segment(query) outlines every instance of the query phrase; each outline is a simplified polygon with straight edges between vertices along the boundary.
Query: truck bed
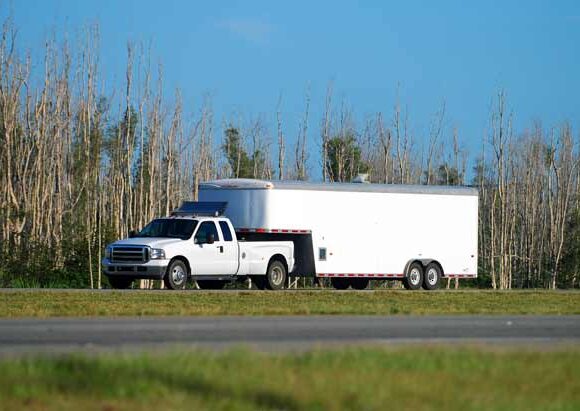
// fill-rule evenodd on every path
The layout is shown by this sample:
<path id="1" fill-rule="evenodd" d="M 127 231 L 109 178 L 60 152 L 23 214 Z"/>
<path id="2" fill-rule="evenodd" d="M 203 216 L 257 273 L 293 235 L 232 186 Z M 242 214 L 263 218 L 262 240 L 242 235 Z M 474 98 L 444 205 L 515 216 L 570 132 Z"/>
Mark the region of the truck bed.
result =
<path id="1" fill-rule="evenodd" d="M 237 275 L 260 275 L 265 274 L 269 263 L 270 259 L 279 256 L 283 257 L 287 263 L 288 273 L 292 272 L 294 265 L 294 245 L 292 241 L 239 241 L 239 260 L 240 262 Z"/>

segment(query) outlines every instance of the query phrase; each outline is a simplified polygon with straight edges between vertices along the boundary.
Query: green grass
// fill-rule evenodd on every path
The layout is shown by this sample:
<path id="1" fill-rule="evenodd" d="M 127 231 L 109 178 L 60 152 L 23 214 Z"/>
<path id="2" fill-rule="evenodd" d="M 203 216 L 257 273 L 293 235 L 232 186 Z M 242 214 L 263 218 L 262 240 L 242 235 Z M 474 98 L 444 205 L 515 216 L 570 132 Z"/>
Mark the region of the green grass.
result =
<path id="1" fill-rule="evenodd" d="M 317 290 L 313 291 L 263 292 L 240 291 L 234 292 L 202 292 L 198 291 L 172 292 L 166 290 L 127 292 L 109 292 L 82 290 L 72 291 L 33 291 L 13 290 L 0 293 L 0 317 L 11 318 L 22 317 L 90 316 L 239 315 L 279 315 L 336 314 L 375 315 L 412 314 L 419 315 L 468 314 L 580 314 L 580 292 L 574 291 L 464 291 L 412 292 L 408 291 L 342 292 Z"/>
<path id="2" fill-rule="evenodd" d="M 441 348 L 416 346 L 412 348 L 353 348 L 334 351 L 312 351 L 304 353 L 264 354 L 243 350 L 220 352 L 196 351 L 177 351 L 161 354 L 109 354 L 89 357 L 75 356 L 15 359 L 0 361 L 0 409 L 67 410 L 335 410 L 572 410 L 580 409 L 580 350 L 576 348 L 545 351 L 531 351 L 500 348 L 481 350 L 463 347 Z"/>

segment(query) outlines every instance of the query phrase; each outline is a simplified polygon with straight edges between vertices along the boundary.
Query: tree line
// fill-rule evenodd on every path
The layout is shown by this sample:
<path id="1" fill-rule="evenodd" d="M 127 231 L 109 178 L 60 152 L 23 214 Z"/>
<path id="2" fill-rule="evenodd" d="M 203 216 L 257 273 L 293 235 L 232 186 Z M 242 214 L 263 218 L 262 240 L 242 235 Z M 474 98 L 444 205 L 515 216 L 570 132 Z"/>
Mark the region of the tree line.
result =
<path id="1" fill-rule="evenodd" d="M 42 62 L 19 50 L 15 28 L 9 18 L 3 24 L 0 48 L 0 286 L 61 286 L 101 288 L 106 282 L 99 269 L 104 247 L 109 241 L 126 236 L 131 229 L 142 227 L 155 216 L 166 215 L 186 199 L 197 198 L 198 182 L 220 177 L 311 180 L 314 175 L 326 182 L 348 182 L 363 172 L 373 183 L 402 184 L 472 185 L 480 189 L 479 278 L 475 285 L 500 289 L 540 287 L 577 287 L 580 268 L 580 162 L 578 137 L 567 122 L 546 128 L 537 121 L 524 130 L 514 130 L 512 113 L 504 91 L 498 91 L 489 114 L 489 129 L 484 134 L 478 154 L 470 156 L 462 143 L 459 129 L 448 130 L 446 107 L 444 103 L 434 113 L 426 136 L 415 135 L 408 110 L 399 101 L 387 112 L 378 112 L 357 124 L 352 109 L 334 97 L 332 84 L 328 86 L 320 120 L 310 118 L 311 94 L 307 91 L 296 135 L 289 136 L 282 95 L 272 113 L 273 127 L 264 115 L 255 117 L 233 116 L 227 120 L 215 119 L 210 97 L 203 98 L 198 107 L 184 107 L 180 91 L 165 97 L 162 66 L 151 65 L 148 49 L 136 43 L 127 44 L 127 61 L 123 87 L 106 88 L 99 58 L 99 27 L 89 25 L 74 43 L 47 39 Z M 315 161 L 311 154 L 319 149 L 320 161 Z"/>

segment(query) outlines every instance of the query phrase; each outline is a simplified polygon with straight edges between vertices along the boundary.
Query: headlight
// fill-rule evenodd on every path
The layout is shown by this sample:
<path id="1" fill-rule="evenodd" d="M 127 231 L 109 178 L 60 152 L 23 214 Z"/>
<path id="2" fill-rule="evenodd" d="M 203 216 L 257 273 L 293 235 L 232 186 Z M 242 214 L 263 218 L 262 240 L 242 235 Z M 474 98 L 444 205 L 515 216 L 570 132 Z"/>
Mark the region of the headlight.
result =
<path id="1" fill-rule="evenodd" d="M 158 249 L 155 248 L 151 249 L 150 258 L 151 259 L 166 259 L 165 252 L 163 249 Z"/>
<path id="2" fill-rule="evenodd" d="M 105 252 L 105 258 L 107 259 L 111 259 L 112 253 L 112 247 L 106 247 Z"/>

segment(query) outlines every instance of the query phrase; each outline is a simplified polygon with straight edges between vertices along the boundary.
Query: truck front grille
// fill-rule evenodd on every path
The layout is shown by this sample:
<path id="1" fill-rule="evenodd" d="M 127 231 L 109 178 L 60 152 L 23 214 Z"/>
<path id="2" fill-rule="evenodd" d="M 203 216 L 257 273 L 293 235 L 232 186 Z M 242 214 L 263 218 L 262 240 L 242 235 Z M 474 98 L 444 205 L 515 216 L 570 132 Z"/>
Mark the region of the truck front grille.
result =
<path id="1" fill-rule="evenodd" d="M 129 262 L 134 263 L 143 263 L 149 261 L 149 248 L 144 246 L 117 246 L 112 248 L 111 261 L 119 263 Z"/>

